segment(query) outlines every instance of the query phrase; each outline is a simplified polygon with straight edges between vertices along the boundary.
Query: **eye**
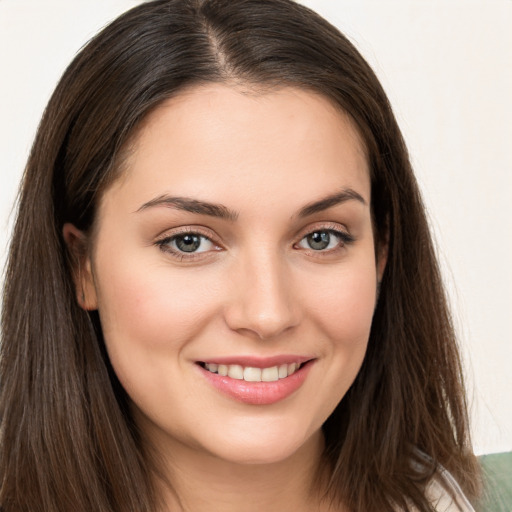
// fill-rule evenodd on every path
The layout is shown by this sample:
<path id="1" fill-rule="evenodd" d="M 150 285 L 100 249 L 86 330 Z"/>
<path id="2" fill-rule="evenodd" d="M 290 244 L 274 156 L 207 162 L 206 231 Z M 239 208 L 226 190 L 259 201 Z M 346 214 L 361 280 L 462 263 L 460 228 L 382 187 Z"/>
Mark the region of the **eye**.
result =
<path id="1" fill-rule="evenodd" d="M 164 251 L 176 254 L 182 255 L 203 253 L 217 249 L 217 246 L 207 237 L 198 233 L 188 232 L 167 237 L 157 242 L 157 245 Z"/>
<path id="2" fill-rule="evenodd" d="M 315 251 L 327 251 L 335 249 L 353 241 L 352 237 L 346 233 L 334 230 L 327 230 L 316 230 L 303 237 L 297 245 L 298 247 Z"/>

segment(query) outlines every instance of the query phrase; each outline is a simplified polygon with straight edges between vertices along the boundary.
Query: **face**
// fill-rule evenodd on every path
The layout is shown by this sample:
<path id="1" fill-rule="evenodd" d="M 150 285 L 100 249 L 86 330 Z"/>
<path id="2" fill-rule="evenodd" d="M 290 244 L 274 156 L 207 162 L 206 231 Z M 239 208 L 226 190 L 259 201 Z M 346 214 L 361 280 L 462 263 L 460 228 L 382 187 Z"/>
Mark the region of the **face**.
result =
<path id="1" fill-rule="evenodd" d="M 106 346 L 113 368 L 132 402 L 133 413 L 143 432 L 156 443 L 185 446 L 204 454 L 233 462 L 256 463 L 276 461 L 290 456 L 315 435 L 354 381 L 365 355 L 376 298 L 376 285 L 385 261 L 376 261 L 370 209 L 370 181 L 363 146 L 350 120 L 319 95 L 290 87 L 260 95 L 221 85 L 209 85 L 189 90 L 163 104 L 149 116 L 136 138 L 123 175 L 103 194 L 81 284 L 83 308 L 99 310 Z M 68 242 L 79 235 L 73 226 L 64 227 Z"/>

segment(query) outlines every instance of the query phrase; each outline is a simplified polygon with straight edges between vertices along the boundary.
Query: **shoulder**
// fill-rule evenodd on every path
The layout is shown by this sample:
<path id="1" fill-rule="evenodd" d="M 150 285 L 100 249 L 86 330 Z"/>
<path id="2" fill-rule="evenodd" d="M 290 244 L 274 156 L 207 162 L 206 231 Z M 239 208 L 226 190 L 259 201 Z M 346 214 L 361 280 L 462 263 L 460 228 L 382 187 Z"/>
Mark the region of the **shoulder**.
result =
<path id="1" fill-rule="evenodd" d="M 459 485 L 451 473 L 439 464 L 434 464 L 431 458 L 426 454 L 418 449 L 415 449 L 413 458 L 411 462 L 412 466 L 418 469 L 435 466 L 435 472 L 425 489 L 425 495 L 432 507 L 437 512 L 476 512 L 464 494 Z"/>
<path id="2" fill-rule="evenodd" d="M 436 512 L 476 512 L 465 496 L 457 482 L 449 472 L 443 468 L 439 468 L 437 472 L 428 485 L 426 489 L 426 495 Z"/>

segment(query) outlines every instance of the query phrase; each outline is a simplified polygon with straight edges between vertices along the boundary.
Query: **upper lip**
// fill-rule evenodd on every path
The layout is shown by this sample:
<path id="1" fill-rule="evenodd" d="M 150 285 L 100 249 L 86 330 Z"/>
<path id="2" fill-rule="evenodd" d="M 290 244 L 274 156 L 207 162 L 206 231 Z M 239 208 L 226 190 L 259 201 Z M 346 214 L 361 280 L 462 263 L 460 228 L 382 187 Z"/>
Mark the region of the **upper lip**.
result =
<path id="1" fill-rule="evenodd" d="M 306 356 L 285 354 L 267 357 L 253 356 L 239 356 L 217 357 L 208 358 L 197 362 L 200 363 L 230 365 L 238 365 L 246 367 L 265 368 L 292 363 L 302 364 L 314 358 L 310 356 Z"/>

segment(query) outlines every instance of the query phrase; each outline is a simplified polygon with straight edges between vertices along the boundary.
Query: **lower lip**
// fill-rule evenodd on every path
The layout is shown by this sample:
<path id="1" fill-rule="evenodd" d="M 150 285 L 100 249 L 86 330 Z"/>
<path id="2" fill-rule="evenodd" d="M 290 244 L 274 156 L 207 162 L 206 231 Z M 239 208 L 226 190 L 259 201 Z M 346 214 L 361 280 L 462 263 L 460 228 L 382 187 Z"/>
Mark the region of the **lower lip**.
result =
<path id="1" fill-rule="evenodd" d="M 210 372 L 199 365 L 198 367 L 205 377 L 217 390 L 240 402 L 252 405 L 269 405 L 283 400 L 291 395 L 300 388 L 307 376 L 314 361 L 309 361 L 304 364 L 295 372 L 291 376 L 271 382 L 249 382 L 219 375 L 215 373 Z"/>

